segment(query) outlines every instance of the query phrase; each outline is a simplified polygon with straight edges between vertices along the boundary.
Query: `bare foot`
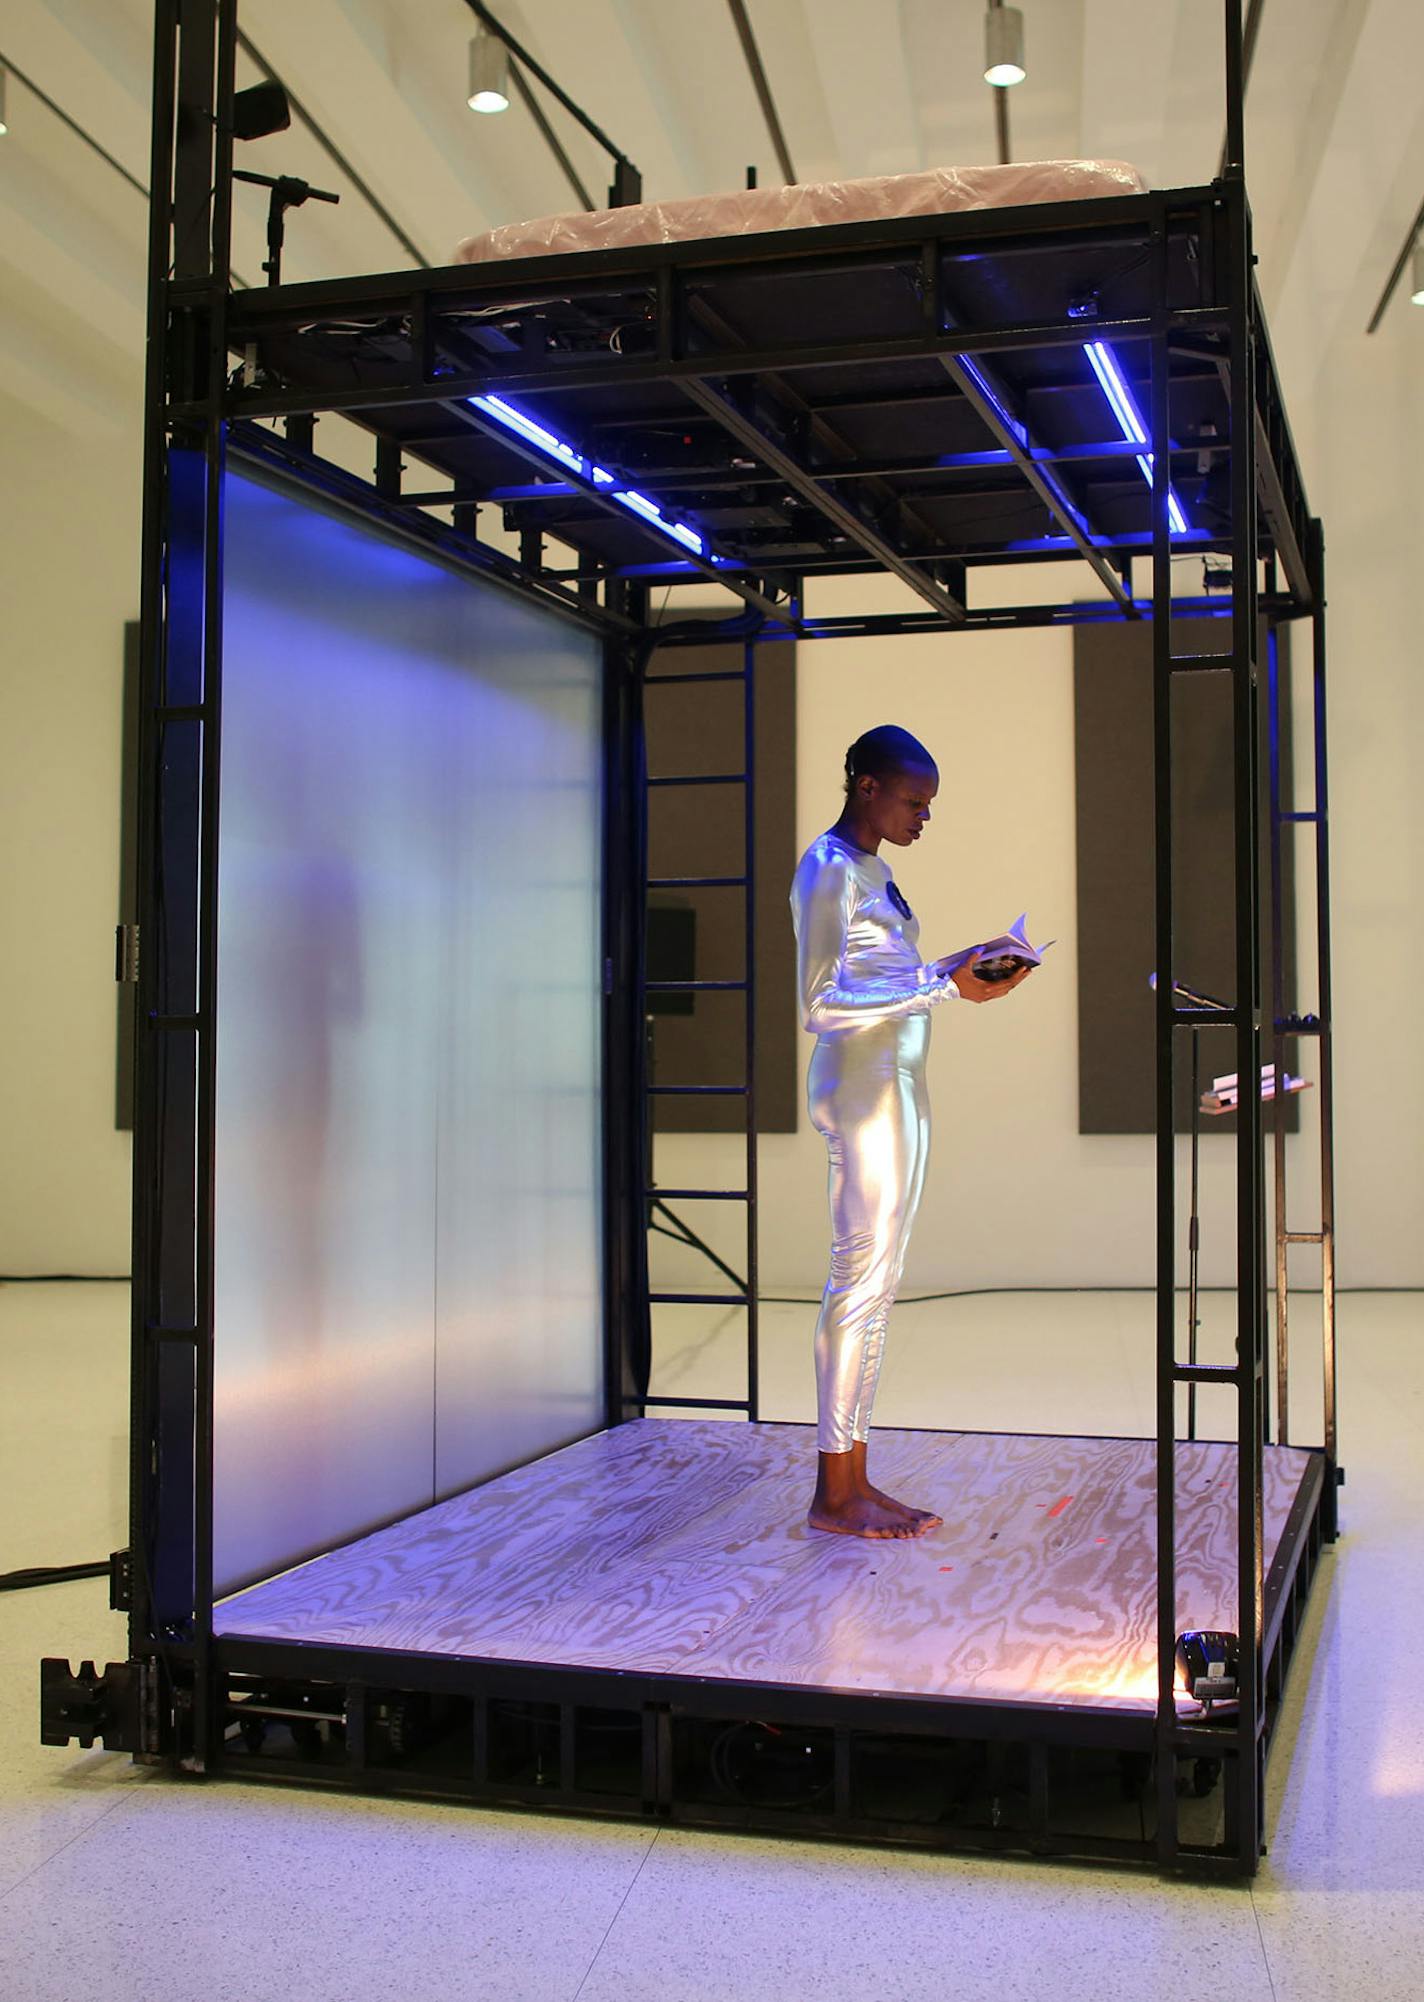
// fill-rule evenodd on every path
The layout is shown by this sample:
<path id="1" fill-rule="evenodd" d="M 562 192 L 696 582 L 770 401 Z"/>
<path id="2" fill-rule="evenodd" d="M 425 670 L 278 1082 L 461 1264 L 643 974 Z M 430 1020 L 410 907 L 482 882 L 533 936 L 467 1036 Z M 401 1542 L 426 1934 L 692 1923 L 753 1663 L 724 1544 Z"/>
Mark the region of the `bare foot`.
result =
<path id="1" fill-rule="evenodd" d="M 942 1526 L 944 1519 L 932 1511 L 916 1507 L 902 1502 L 867 1482 L 862 1492 L 866 1498 L 920 1525 L 925 1529 Z"/>
<path id="2" fill-rule="evenodd" d="M 862 1496 L 903 1517 L 929 1528 L 941 1526 L 943 1519 L 934 1512 L 903 1503 L 878 1488 L 868 1480 L 867 1467 L 868 1443 L 864 1441 L 854 1441 L 846 1461 L 849 1479 L 855 1491 Z"/>
<path id="3" fill-rule="evenodd" d="M 816 1499 L 808 1513 L 807 1522 L 812 1529 L 876 1540 L 908 1540 L 923 1534 L 938 1518 L 918 1519 L 898 1504 L 889 1504 L 870 1494 L 857 1493 L 837 1503 Z"/>

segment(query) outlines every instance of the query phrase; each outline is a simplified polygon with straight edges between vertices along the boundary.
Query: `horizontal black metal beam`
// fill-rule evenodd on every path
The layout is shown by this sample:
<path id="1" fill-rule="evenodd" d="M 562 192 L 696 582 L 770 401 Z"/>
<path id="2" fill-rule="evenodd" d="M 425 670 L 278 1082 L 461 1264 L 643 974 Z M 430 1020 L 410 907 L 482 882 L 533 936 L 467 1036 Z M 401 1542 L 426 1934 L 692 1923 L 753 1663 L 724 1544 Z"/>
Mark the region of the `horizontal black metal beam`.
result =
<path id="1" fill-rule="evenodd" d="M 725 392 L 708 381 L 690 377 L 681 383 L 688 397 L 781 478 L 811 506 L 883 568 L 901 579 L 918 595 L 952 621 L 961 620 L 966 610 L 962 599 L 925 571 L 914 554 L 895 547 L 877 528 L 829 488 L 826 475 L 813 473 L 751 416 L 741 410 Z"/>
<path id="2" fill-rule="evenodd" d="M 963 210 L 930 215 L 669 243 L 659 243 L 440 267 L 421 279 L 423 289 L 445 306 L 485 307 L 498 301 L 584 298 L 619 284 L 653 286 L 660 271 L 695 274 L 700 285 L 727 275 L 775 278 L 783 273 L 920 267 L 927 247 L 948 258 L 1041 253 L 1046 246 L 1059 251 L 1117 244 L 1126 249 L 1145 249 L 1153 230 L 1168 227 L 1194 236 L 1217 195 L 1210 187 L 991 210 Z M 234 303 L 234 331 L 241 335 L 310 324 L 324 315 L 389 317 L 406 311 L 412 290 L 409 270 L 272 286 Z"/>
<path id="3" fill-rule="evenodd" d="M 811 640 L 1058 626 L 1121 621 L 1122 614 L 1113 601 L 1071 601 L 1055 604 L 1023 605 L 971 610 L 961 622 L 930 613 L 888 613 L 788 620 L 784 617 L 767 624 L 758 634 L 758 646 L 782 640 Z M 1174 617 L 1226 617 L 1230 608 L 1216 598 L 1174 599 Z M 659 644 L 679 648 L 713 643 L 684 632 Z M 1288 1033 L 1319 1034 L 1318 1025 L 1286 1023 Z M 1280 618 L 1302 615 L 1287 602 L 1272 615 Z M 1151 615 L 1150 600 L 1138 606 L 1145 621 Z"/>
<path id="4" fill-rule="evenodd" d="M 543 604 L 587 628 L 633 636 L 639 629 L 635 621 L 581 597 L 550 578 L 424 514 L 404 510 L 344 468 L 288 444 L 286 440 L 258 425 L 236 424 L 230 433 L 230 450 L 235 459 L 251 461 L 320 494 L 364 519 L 375 519 L 406 544 Z"/>
<path id="5" fill-rule="evenodd" d="M 430 380 L 416 373 L 379 385 L 228 388 L 224 411 L 235 418 L 310 412 L 375 410 L 490 393 L 525 396 L 574 390 L 616 389 L 705 377 L 731 377 L 935 358 L 947 354 L 990 354 L 1082 344 L 1085 322 L 1053 319 L 980 330 L 861 338 L 853 341 L 791 341 L 783 345 L 709 350 L 676 357 L 620 357 L 568 361 L 557 357 L 536 368 L 489 369 Z M 1144 315 L 1093 324 L 1093 337 L 1117 341 L 1144 340 L 1151 335 L 1151 321 Z M 1223 332 L 1227 316 L 1217 308 L 1186 308 L 1172 315 L 1173 324 Z M 173 404 L 170 413 L 176 419 L 196 419 L 207 415 L 205 402 Z M 263 341 L 263 330 L 255 327 L 233 342 L 234 350 Z"/>
<path id="6" fill-rule="evenodd" d="M 1006 394 L 996 387 L 991 395 L 975 369 L 967 366 L 959 356 L 941 353 L 938 359 L 1017 468 L 1023 478 L 1128 617 L 1140 616 L 1124 581 L 1078 519 L 1073 503 L 1044 471 L 1034 457 L 1024 421 L 1010 408 Z"/>
<path id="7" fill-rule="evenodd" d="M 547 463 L 537 448 L 485 415 L 471 403 L 463 402 L 449 404 L 452 416 L 465 425 L 540 467 Z M 781 608 L 741 575 L 730 575 L 688 547 L 678 560 L 690 564 L 707 579 L 721 584 L 763 616 L 777 616 Z M 629 513 L 594 483 L 593 479 L 573 482 L 584 501 L 601 515 L 617 519 L 621 525 L 638 528 L 648 542 L 663 550 L 667 540 L 651 525 L 640 524 L 638 517 Z M 547 532 L 557 536 L 557 525 L 550 523 Z"/>

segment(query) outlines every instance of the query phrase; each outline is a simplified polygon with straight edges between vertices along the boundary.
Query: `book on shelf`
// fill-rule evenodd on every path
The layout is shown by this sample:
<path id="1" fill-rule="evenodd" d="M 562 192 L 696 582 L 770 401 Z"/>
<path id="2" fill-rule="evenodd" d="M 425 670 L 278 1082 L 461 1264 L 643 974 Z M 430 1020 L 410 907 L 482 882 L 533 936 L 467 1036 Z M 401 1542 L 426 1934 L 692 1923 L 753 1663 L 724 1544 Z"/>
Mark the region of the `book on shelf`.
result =
<path id="1" fill-rule="evenodd" d="M 1202 1094 L 1201 1103 L 1202 1110 L 1211 1113 L 1222 1113 L 1239 1109 L 1239 1074 L 1234 1072 L 1213 1079 L 1210 1089 Z M 1261 1097 L 1263 1102 L 1270 1102 L 1278 1093 L 1277 1071 L 1274 1063 L 1262 1066 L 1261 1079 Z M 1311 1088 L 1310 1081 L 1286 1072 L 1281 1073 L 1279 1088 L 1281 1095 L 1287 1095 Z"/>

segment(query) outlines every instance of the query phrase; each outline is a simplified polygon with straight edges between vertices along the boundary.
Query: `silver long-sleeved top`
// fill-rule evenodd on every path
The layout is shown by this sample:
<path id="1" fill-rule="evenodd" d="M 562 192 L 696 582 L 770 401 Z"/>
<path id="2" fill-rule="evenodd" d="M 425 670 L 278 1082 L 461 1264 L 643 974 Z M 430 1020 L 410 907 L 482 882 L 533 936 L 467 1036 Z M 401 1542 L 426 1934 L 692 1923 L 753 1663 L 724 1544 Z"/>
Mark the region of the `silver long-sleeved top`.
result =
<path id="1" fill-rule="evenodd" d="M 826 1037 L 927 1012 L 940 1001 L 961 998 L 952 978 L 933 976 L 919 956 L 919 921 L 891 894 L 891 868 L 877 856 L 864 853 L 829 831 L 818 838 L 801 858 L 792 883 L 791 904 L 798 945 L 798 985 L 802 1026 L 809 1032 Z"/>

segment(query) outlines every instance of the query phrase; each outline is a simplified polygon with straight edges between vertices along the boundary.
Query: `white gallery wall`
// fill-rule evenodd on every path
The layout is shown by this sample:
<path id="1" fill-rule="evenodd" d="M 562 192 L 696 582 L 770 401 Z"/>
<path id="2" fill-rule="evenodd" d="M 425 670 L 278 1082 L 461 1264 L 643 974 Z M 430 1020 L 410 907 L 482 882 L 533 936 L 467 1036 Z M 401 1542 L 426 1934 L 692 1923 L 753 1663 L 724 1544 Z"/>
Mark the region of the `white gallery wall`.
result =
<path id="1" fill-rule="evenodd" d="M 8 949 L 0 1006 L 0 1273 L 127 1271 L 129 1142 L 113 1128 L 115 1027 L 111 940 L 117 900 L 122 628 L 137 612 L 144 202 L 11 83 L 9 137 L 0 141 L 0 581 L 5 605 L 0 704 L 0 922 Z M 1424 1062 L 1408 1011 L 1424 980 L 1413 890 L 1424 864 L 1417 748 L 1424 740 L 1419 664 L 1424 315 L 1400 295 L 1374 337 L 1362 330 L 1424 187 L 1424 12 L 1409 0 L 1268 0 L 1252 91 L 1248 162 L 1272 333 L 1313 506 L 1325 518 L 1329 580 L 1341 1279 L 1351 1285 L 1424 1284 Z M 1150 1142 L 1077 1133 L 1071 639 L 1062 633 L 803 647 L 795 768 L 804 840 L 834 819 L 844 746 L 870 722 L 900 720 L 936 748 L 946 776 L 933 832 L 904 863 L 928 949 L 982 935 L 1029 906 L 1031 922 L 1061 936 L 1054 967 L 1003 1008 L 941 1010 L 932 1057 L 937 1126 L 931 1179 L 907 1277 L 913 1287 L 1144 1282 L 1151 1274 Z M 1159 185 L 1210 176 L 1220 129 L 1213 69 L 1190 69 L 1212 0 L 1078 0 L 1041 9 L 1026 0 L 1031 35 L 1067 37 L 1046 114 L 1018 97 L 1022 152 L 1128 155 Z M 656 193 L 734 184 L 763 141 L 732 50 L 712 49 L 693 77 L 666 60 L 614 63 L 595 38 L 664 37 L 656 2 L 528 0 L 509 16 L 562 75 L 560 27 L 584 45 L 589 106 L 644 162 Z M 371 137 L 370 92 L 414 71 L 408 0 L 328 0 L 302 11 L 251 0 L 244 18 L 401 215 L 422 214 L 414 150 Z M 141 176 L 147 9 L 140 0 L 20 0 L 0 42 Z M 763 1142 L 763 1274 L 772 1289 L 818 1284 L 826 1245 L 821 1141 L 809 1129 Z M 453 192 L 447 144 L 430 251 L 467 229 L 561 206 L 559 183 L 534 178 L 535 146 L 496 176 L 485 161 Z M 830 63 L 785 75 L 787 124 L 802 119 L 815 171 L 872 170 Z M 348 190 L 340 212 L 292 224 L 294 277 L 404 263 Z M 842 0 L 753 3 L 771 72 L 844 26 Z M 992 133 L 920 104 L 920 159 L 988 158 Z M 1228 1235 L 1218 1140 L 1207 1168 L 1206 1276 L 1222 1277 Z M 877 0 L 875 46 L 925 46 L 927 9 Z M 727 1141 L 661 1141 L 664 1179 L 683 1181 L 694 1145 L 709 1182 L 720 1181 Z M 1022 779 L 1003 793 L 966 784 L 964 763 L 1011 750 Z M 717 132 L 678 106 L 725 95 L 728 159 L 713 158 Z M 1305 1204 L 1314 1111 L 1308 1100 L 1295 1157 Z M 326 32 L 324 69 L 301 69 L 315 16 Z M 357 116 L 339 90 L 346 73 L 367 92 Z M 292 139 L 293 170 L 322 177 Z M 254 269 L 255 213 L 240 245 Z"/>

